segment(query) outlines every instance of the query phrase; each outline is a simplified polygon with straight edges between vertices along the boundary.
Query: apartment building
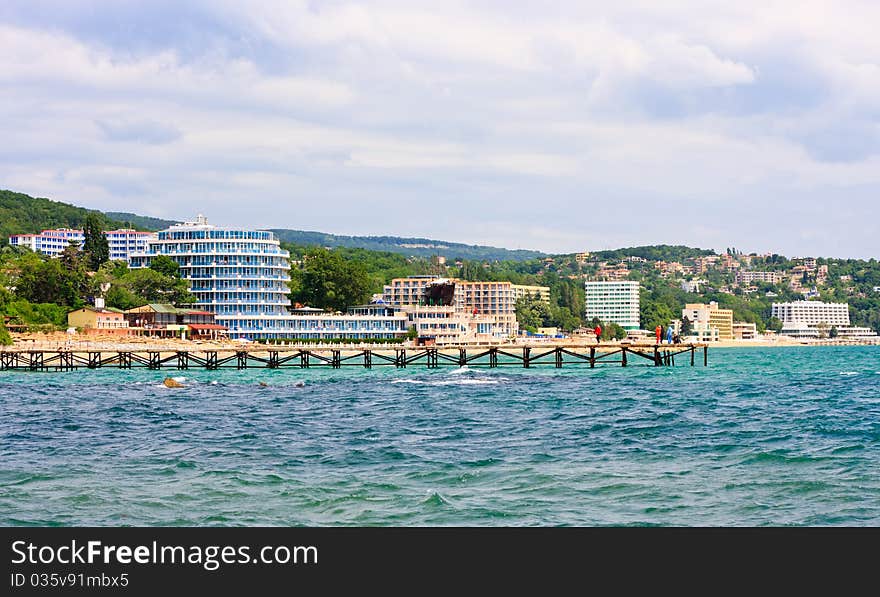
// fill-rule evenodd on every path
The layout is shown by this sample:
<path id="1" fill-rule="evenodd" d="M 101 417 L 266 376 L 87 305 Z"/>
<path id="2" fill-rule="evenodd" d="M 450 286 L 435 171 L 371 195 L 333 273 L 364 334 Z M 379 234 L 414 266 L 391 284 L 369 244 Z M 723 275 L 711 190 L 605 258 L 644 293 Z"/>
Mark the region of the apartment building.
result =
<path id="1" fill-rule="evenodd" d="M 640 283 L 632 281 L 609 281 L 585 281 L 585 321 L 589 322 L 596 318 L 606 323 L 614 323 L 621 326 L 626 330 L 635 330 L 640 328 Z"/>

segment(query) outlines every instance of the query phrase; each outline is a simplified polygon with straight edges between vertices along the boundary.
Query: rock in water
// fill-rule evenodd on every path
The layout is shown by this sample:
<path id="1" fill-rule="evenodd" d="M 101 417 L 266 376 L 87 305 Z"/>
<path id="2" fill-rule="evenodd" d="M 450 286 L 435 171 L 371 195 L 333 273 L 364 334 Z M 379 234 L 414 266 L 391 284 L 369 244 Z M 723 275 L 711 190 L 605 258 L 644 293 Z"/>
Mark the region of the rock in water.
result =
<path id="1" fill-rule="evenodd" d="M 185 387 L 181 383 L 170 377 L 166 377 L 163 382 L 166 387 L 173 388 L 180 388 Z"/>
<path id="2" fill-rule="evenodd" d="M 268 385 L 267 383 L 263 381 L 259 381 L 259 386 L 263 387 L 267 387 Z"/>

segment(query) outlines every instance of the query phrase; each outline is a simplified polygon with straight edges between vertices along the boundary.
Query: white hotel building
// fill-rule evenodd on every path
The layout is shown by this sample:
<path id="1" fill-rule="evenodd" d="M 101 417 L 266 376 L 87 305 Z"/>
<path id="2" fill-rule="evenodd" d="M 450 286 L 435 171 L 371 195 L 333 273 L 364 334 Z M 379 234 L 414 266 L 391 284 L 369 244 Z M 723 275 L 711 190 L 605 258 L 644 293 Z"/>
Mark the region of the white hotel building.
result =
<path id="1" fill-rule="evenodd" d="M 846 338 L 874 338 L 878 335 L 871 329 L 851 326 L 849 307 L 847 303 L 826 303 L 818 301 L 798 301 L 789 303 L 773 303 L 771 315 L 779 319 L 783 324 L 782 335 L 802 339 L 818 339 L 829 332 L 831 328 L 836 328 L 839 336 Z"/>
<path id="2" fill-rule="evenodd" d="M 52 229 L 44 230 L 38 234 L 27 234 L 11 235 L 8 242 L 13 246 L 26 247 L 33 251 L 57 258 L 71 242 L 78 242 L 81 247 L 85 239 L 84 231 L 80 229 Z M 111 260 L 119 260 L 126 261 L 131 253 L 144 251 L 149 242 L 157 239 L 157 234 L 129 229 L 109 230 L 104 233 L 108 241 Z"/>
<path id="3" fill-rule="evenodd" d="M 606 323 L 616 323 L 628 331 L 640 329 L 640 283 L 633 281 L 585 281 L 585 321 L 589 324 L 595 317 Z"/>
<path id="4" fill-rule="evenodd" d="M 158 233 L 157 239 L 148 243 L 146 250 L 130 255 L 129 264 L 132 268 L 148 267 L 155 256 L 166 255 L 179 264 L 181 277 L 189 282 L 191 291 L 199 299 L 193 306 L 215 314 L 216 323 L 227 326 L 229 338 L 262 339 L 278 339 L 395 338 L 406 336 L 406 317 L 386 313 L 383 309 L 352 315 L 322 313 L 291 314 L 289 310 L 289 256 L 271 232 L 217 227 L 209 224 L 204 216 L 199 215 L 195 221 L 178 224 Z"/>

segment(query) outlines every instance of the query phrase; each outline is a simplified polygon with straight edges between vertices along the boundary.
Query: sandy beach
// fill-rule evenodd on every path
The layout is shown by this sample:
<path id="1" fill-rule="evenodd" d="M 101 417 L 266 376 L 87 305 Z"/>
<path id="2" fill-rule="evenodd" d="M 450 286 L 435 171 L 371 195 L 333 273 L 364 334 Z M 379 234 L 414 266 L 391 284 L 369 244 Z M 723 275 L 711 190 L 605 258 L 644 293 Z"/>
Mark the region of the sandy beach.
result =
<path id="1" fill-rule="evenodd" d="M 244 343 L 231 340 L 185 340 L 170 338 L 152 338 L 136 336 L 102 335 L 70 335 L 64 332 L 46 333 L 12 333 L 14 345 L 6 349 L 61 350 L 85 351 L 90 350 L 121 351 L 158 350 L 164 351 L 267 350 L 266 346 L 256 343 Z M 828 340 L 805 342 L 780 337 L 772 339 L 722 341 L 710 343 L 709 348 L 769 348 L 815 346 L 851 346 L 880 345 L 880 339 L 873 342 L 845 340 Z M 595 344 L 595 340 L 588 336 L 562 339 L 550 339 L 518 338 L 512 343 L 501 343 L 496 346 L 536 346 L 572 345 L 589 347 Z M 363 347 L 394 349 L 414 347 L 411 343 L 396 345 L 389 344 L 375 345 L 365 344 L 328 344 L 323 346 L 330 348 L 351 349 Z M 301 346 L 315 349 L 323 347 L 315 344 L 304 344 Z M 623 343 L 602 341 L 604 346 Z M 297 346 L 291 342 L 290 346 Z"/>

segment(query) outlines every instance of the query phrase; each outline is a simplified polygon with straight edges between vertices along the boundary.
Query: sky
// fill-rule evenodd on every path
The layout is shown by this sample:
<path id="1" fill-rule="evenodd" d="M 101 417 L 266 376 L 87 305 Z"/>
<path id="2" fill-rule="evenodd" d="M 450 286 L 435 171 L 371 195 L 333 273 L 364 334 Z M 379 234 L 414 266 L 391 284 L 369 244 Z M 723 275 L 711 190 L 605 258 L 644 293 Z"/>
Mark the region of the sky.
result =
<path id="1" fill-rule="evenodd" d="M 563 253 L 660 243 L 795 256 L 880 257 L 880 34 L 880 3 L 872 1 L 799 2 L 686 0 L 621 2 L 484 0 L 381 0 L 373 2 L 270 0 L 230 1 L 2 0 L 0 18 L 0 187 L 97 209 L 179 219 L 202 213 L 218 225 L 315 230 L 337 234 L 410 236 Z"/>

